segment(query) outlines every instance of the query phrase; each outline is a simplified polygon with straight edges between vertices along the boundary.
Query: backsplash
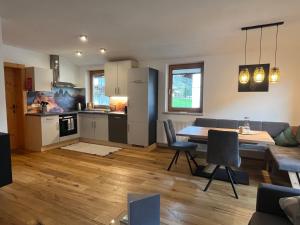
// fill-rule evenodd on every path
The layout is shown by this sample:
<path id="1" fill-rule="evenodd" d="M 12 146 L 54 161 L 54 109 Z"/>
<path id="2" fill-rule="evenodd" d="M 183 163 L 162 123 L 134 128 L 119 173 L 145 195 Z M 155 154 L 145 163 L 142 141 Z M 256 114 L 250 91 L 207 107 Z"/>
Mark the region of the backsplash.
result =
<path id="1" fill-rule="evenodd" d="M 78 89 L 80 88 L 53 88 L 51 92 L 38 91 L 34 92 L 28 92 L 27 95 L 27 112 L 31 113 L 35 113 L 40 111 L 40 105 L 39 105 L 42 101 L 47 102 L 48 102 L 47 109 L 48 112 L 66 112 L 74 110 L 76 110 L 77 103 L 81 103 L 83 108 L 85 107 L 86 103 L 85 93 L 85 89 L 84 88 Z"/>
<path id="2" fill-rule="evenodd" d="M 127 106 L 127 104 L 128 98 L 126 97 L 110 97 L 110 110 L 113 111 L 125 111 L 125 106 Z"/>

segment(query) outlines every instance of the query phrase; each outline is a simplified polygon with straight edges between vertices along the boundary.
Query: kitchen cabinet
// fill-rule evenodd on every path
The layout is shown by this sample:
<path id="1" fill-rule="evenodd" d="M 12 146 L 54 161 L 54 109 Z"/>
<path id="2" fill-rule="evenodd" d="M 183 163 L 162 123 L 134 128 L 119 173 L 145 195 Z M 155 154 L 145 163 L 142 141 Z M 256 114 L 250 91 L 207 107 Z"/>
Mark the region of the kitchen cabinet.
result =
<path id="1" fill-rule="evenodd" d="M 108 118 L 109 130 L 109 141 L 114 142 L 127 144 L 127 115 L 123 114 L 110 114 Z"/>
<path id="2" fill-rule="evenodd" d="M 28 91 L 51 91 L 53 78 L 53 70 L 49 69 L 40 68 L 34 67 L 29 67 L 25 69 L 25 89 Z"/>
<path id="3" fill-rule="evenodd" d="M 59 117 L 58 115 L 40 116 L 30 115 L 26 115 L 25 122 L 25 147 L 27 150 L 40 151 L 41 151 L 42 147 L 44 147 L 50 145 L 59 143 Z"/>
<path id="4" fill-rule="evenodd" d="M 125 61 L 121 61 L 111 62 L 105 63 L 104 70 L 104 74 L 106 83 L 105 88 L 105 94 L 108 96 L 127 96 L 127 90 L 128 70 L 131 68 L 137 67 L 137 62 L 131 60 L 127 60 Z"/>
<path id="5" fill-rule="evenodd" d="M 42 146 L 45 146 L 58 143 L 59 141 L 59 117 L 57 116 L 51 116 L 47 117 L 41 117 L 41 122 L 42 140 Z"/>
<path id="6" fill-rule="evenodd" d="M 133 68 L 129 70 L 128 83 L 128 144 L 143 146 L 145 147 L 155 143 L 156 141 L 156 132 L 158 96 L 158 71 L 154 69 L 150 68 Z"/>
<path id="7" fill-rule="evenodd" d="M 90 139 L 102 141 L 108 141 L 108 115 L 106 114 L 87 114 L 81 113 L 83 114 L 79 114 L 80 128 L 80 137 L 88 139 Z"/>

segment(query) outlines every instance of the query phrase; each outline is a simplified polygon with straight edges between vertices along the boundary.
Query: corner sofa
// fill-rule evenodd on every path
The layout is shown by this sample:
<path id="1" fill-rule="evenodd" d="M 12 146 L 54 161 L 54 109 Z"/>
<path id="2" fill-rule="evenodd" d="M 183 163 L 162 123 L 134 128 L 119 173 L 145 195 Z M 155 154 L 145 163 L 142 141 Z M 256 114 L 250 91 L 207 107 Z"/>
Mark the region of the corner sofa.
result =
<path id="1" fill-rule="evenodd" d="M 296 196 L 300 196 L 300 190 L 268 184 L 261 184 L 258 188 L 257 197 L 256 212 L 252 216 L 251 221 L 250 219 L 249 225 L 265 225 L 269 224 L 276 225 L 293 225 L 286 216 L 281 208 L 280 209 L 279 200 L 280 198 Z"/>
<path id="2" fill-rule="evenodd" d="M 236 120 L 218 119 L 202 118 L 197 118 L 193 125 L 196 126 L 204 127 L 225 128 L 238 129 L 239 126 L 243 126 L 244 121 Z M 266 160 L 267 153 L 269 146 L 263 144 L 241 143 L 240 146 L 240 155 L 245 158 L 249 158 L 256 159 Z M 263 131 L 267 131 L 273 138 L 280 134 L 284 130 L 289 127 L 289 124 L 284 122 L 276 122 L 254 121 L 249 121 L 251 131 L 252 130 Z M 189 141 L 205 144 L 206 140 L 196 140 L 190 139 Z"/>

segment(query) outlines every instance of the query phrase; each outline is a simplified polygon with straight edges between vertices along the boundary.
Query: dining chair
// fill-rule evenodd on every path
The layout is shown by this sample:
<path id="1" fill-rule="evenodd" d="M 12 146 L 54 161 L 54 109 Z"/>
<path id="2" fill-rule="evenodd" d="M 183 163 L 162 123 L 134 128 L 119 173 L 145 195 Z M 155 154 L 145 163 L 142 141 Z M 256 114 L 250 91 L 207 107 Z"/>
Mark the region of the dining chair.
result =
<path id="1" fill-rule="evenodd" d="M 184 152 L 185 155 L 191 172 L 193 174 L 192 166 L 191 165 L 190 161 L 191 159 L 197 168 L 198 166 L 198 165 L 191 153 L 191 152 L 196 151 L 197 145 L 197 144 L 189 142 L 177 141 L 176 134 L 173 124 L 172 120 L 168 120 L 163 122 L 164 124 L 165 131 L 169 148 L 176 151 L 168 168 L 168 172 L 170 170 L 174 162 L 176 165 L 181 152 Z"/>
<path id="2" fill-rule="evenodd" d="M 237 183 L 235 178 L 235 174 L 231 167 L 239 168 L 241 164 L 241 158 L 239 152 L 239 148 L 238 133 L 236 132 L 223 131 L 213 130 L 208 130 L 208 138 L 207 159 L 207 163 L 216 165 L 216 167 L 211 174 L 210 179 L 204 190 L 207 191 L 211 183 L 220 167 L 220 166 L 224 166 L 229 180 L 230 182 L 236 198 L 238 199 L 238 195 L 235 188 L 235 183 Z"/>

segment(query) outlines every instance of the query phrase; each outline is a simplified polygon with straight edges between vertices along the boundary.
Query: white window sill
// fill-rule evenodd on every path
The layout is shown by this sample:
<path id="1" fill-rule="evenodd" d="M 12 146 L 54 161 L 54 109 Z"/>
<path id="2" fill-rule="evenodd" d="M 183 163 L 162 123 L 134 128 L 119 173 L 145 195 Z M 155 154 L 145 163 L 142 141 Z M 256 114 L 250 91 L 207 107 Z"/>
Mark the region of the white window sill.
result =
<path id="1" fill-rule="evenodd" d="M 163 114 L 179 115 L 183 115 L 194 116 L 203 116 L 203 113 L 198 113 L 184 112 L 163 112 Z"/>

